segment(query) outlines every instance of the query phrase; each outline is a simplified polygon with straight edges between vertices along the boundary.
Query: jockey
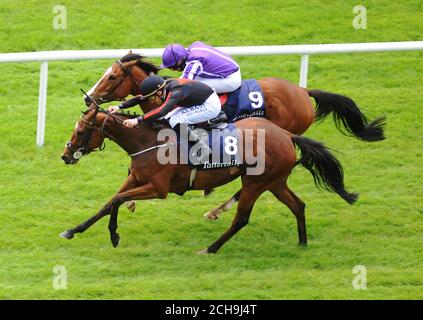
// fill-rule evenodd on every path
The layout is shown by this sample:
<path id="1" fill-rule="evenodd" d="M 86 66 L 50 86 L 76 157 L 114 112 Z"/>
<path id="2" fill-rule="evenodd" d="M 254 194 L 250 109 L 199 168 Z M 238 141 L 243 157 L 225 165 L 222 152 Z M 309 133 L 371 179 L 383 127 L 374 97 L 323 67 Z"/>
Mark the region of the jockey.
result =
<path id="1" fill-rule="evenodd" d="M 188 140 L 197 142 L 202 151 L 202 156 L 200 161 L 207 161 L 210 154 L 210 149 L 192 129 L 187 125 L 201 123 L 210 120 L 218 116 L 221 110 L 221 106 L 219 98 L 215 91 L 205 84 L 197 81 L 192 81 L 181 79 L 166 80 L 158 75 L 151 75 L 142 82 L 140 88 L 141 95 L 135 97 L 124 102 L 118 106 L 113 106 L 109 108 L 109 112 L 114 113 L 121 109 L 129 108 L 138 104 L 147 98 L 154 98 L 159 97 L 163 103 L 157 108 L 141 116 L 134 119 L 128 119 L 124 121 L 124 125 L 128 127 L 132 127 L 143 122 L 152 122 L 158 119 L 163 118 L 167 119 L 171 127 L 175 130 L 181 130 L 181 136 L 188 136 Z"/>
<path id="2" fill-rule="evenodd" d="M 195 41 L 187 50 L 181 44 L 171 44 L 166 47 L 162 56 L 162 63 L 161 68 L 167 68 L 178 71 L 183 71 L 181 78 L 195 80 L 205 83 L 215 90 L 218 93 L 233 92 L 241 86 L 241 74 L 239 65 L 228 55 L 214 48 L 199 41 Z"/>

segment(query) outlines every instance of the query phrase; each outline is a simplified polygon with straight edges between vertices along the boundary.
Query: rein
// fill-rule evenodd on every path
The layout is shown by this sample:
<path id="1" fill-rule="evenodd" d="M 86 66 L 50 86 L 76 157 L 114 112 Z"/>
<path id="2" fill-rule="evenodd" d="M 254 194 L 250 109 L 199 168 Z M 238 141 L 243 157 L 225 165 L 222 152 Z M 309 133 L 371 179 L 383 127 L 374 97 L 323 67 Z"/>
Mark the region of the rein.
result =
<path id="1" fill-rule="evenodd" d="M 66 141 L 65 147 L 73 154 L 73 158 L 77 160 L 82 157 L 85 153 L 95 151 L 102 151 L 105 147 L 104 141 L 102 146 L 97 149 L 88 150 L 87 145 L 89 141 L 94 130 L 99 131 L 102 136 L 104 140 L 104 128 L 110 116 L 118 123 L 123 125 L 124 121 L 115 116 L 99 106 L 99 105 L 88 96 L 83 89 L 80 89 L 87 98 L 96 106 L 94 118 L 95 119 L 99 110 L 100 111 L 106 114 L 106 115 L 100 127 L 98 127 L 95 122 L 85 119 L 83 114 L 79 118 L 88 125 L 88 129 L 84 133 L 82 140 L 81 147 L 74 146 L 71 141 Z M 169 144 L 165 143 L 166 144 L 156 145 L 132 154 L 129 154 L 129 156 L 134 157 L 159 148 L 167 146 L 173 145 L 173 143 Z M 119 61 L 120 65 L 122 63 Z"/>
<path id="2" fill-rule="evenodd" d="M 100 127 L 96 127 L 94 123 L 85 119 L 82 115 L 80 118 L 81 120 L 89 125 L 88 130 L 84 134 L 84 136 L 82 140 L 81 147 L 76 147 L 70 142 L 72 141 L 67 141 L 65 146 L 73 153 L 73 157 L 77 160 L 83 156 L 87 151 L 87 146 L 88 142 L 91 137 L 93 130 L 99 131 L 102 136 L 104 136 L 104 128 L 110 115 L 112 118 L 119 120 L 120 123 L 124 123 L 121 120 L 108 113 L 107 113 Z M 174 143 L 164 143 L 166 144 L 156 145 L 148 148 L 137 152 L 136 153 L 128 154 L 131 157 L 136 157 L 143 154 L 153 150 L 168 146 L 174 145 Z M 105 144 L 103 141 L 103 145 L 97 149 L 90 150 L 90 152 L 97 151 L 101 151 L 105 148 Z M 72 151 L 73 148 L 76 151 Z"/>
<path id="3" fill-rule="evenodd" d="M 91 101 L 91 103 L 95 105 L 97 109 L 95 116 L 97 115 L 98 111 L 99 110 L 106 114 L 107 115 L 105 119 L 106 121 L 110 115 L 114 120 L 123 125 L 123 121 L 117 117 L 110 113 L 106 110 L 104 109 L 93 100 L 90 97 L 83 89 L 80 89 L 83 94 Z M 82 120 L 87 123 L 91 126 L 93 126 L 93 123 L 83 118 L 83 116 L 81 116 L 81 120 Z M 102 126 L 100 127 L 103 128 L 104 128 L 105 121 L 104 121 Z"/>
<path id="4" fill-rule="evenodd" d="M 156 145 L 140 151 L 132 154 L 128 154 L 130 155 L 128 156 L 135 157 L 142 154 L 146 153 L 153 150 L 161 148 L 161 147 L 170 146 L 174 145 L 174 143 L 169 144 L 165 143 L 167 144 Z"/>
<path id="5" fill-rule="evenodd" d="M 81 141 L 80 145 L 76 146 L 72 144 L 70 140 L 66 142 L 65 147 L 71 152 L 74 159 L 77 160 L 81 158 L 84 154 L 95 151 L 102 151 L 105 147 L 105 142 L 97 149 L 89 150 L 87 146 L 90 140 L 93 131 L 99 131 L 103 138 L 106 137 L 104 128 L 109 118 L 110 117 L 123 126 L 123 121 L 119 118 L 114 115 L 103 109 L 98 105 L 92 101 L 96 108 L 94 119 L 97 115 L 98 111 L 105 113 L 106 115 L 99 127 L 94 121 L 90 121 L 86 119 L 83 114 L 80 116 L 80 120 L 88 125 L 88 127 L 85 131 Z M 166 144 L 161 145 L 152 147 L 129 156 L 136 156 L 141 154 L 152 150 L 158 148 L 165 146 Z M 85 95 L 85 93 L 81 88 L 81 90 Z"/>
<path id="6" fill-rule="evenodd" d="M 81 120 L 89 125 L 89 131 L 91 132 L 89 136 L 90 137 L 93 130 L 97 130 L 98 131 L 104 136 L 104 128 L 109 116 L 116 120 L 120 123 L 124 123 L 121 120 L 113 116 L 112 114 L 105 112 L 106 116 L 102 123 L 103 124 L 99 127 L 95 127 L 93 122 L 86 120 L 82 115 L 80 118 Z M 156 145 L 148 148 L 132 154 L 129 154 L 130 157 L 135 157 L 153 150 L 161 148 L 161 147 L 170 146 L 174 145 L 174 143 L 164 143 L 166 144 Z M 78 151 L 81 149 L 86 149 L 85 145 L 78 149 Z M 105 149 L 100 147 L 98 151 L 100 151 Z M 93 151 L 97 151 L 98 150 L 91 150 Z"/>

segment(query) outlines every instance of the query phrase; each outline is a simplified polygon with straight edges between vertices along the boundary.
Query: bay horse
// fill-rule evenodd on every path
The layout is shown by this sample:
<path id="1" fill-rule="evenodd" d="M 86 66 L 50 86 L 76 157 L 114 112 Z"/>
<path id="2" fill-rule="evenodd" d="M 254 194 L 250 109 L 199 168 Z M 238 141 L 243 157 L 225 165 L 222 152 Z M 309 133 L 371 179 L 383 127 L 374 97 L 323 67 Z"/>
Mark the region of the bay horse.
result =
<path id="1" fill-rule="evenodd" d="M 331 112 L 336 126 L 343 134 L 370 142 L 385 140 L 383 129 L 386 119 L 382 116 L 370 122 L 353 100 L 343 95 L 317 90 L 309 90 L 282 79 L 273 77 L 258 80 L 264 94 L 265 106 L 265 118 L 282 128 L 296 135 L 301 135 L 310 127 L 312 123 L 324 120 Z M 139 84 L 151 73 L 157 74 L 160 68 L 148 61 L 143 56 L 130 52 L 110 66 L 101 78 L 88 92 L 89 98 L 84 99 L 87 105 L 91 104 L 90 99 L 99 104 L 114 101 L 124 100 L 128 95 L 139 95 Z M 230 209 L 239 200 L 240 192 L 239 191 L 223 204 L 205 214 L 207 219 L 217 219 L 221 213 Z M 151 101 L 147 100 L 139 105 L 144 113 L 149 112 L 158 106 L 160 101 Z M 132 212 L 135 208 L 135 203 L 129 202 L 128 207 Z M 312 104 L 310 96 L 316 101 L 316 108 Z M 213 190 L 205 190 L 205 195 L 210 194 Z"/>
<path id="2" fill-rule="evenodd" d="M 240 176 L 242 181 L 237 212 L 229 229 L 201 253 L 216 253 L 220 247 L 248 223 L 254 204 L 261 194 L 268 190 L 291 210 L 297 221 L 299 245 L 306 246 L 307 242 L 305 214 L 305 205 L 287 185 L 287 180 L 293 168 L 300 164 L 311 172 L 316 185 L 336 193 L 351 205 L 357 200 L 358 194 L 348 192 L 344 186 L 343 169 L 338 160 L 320 143 L 308 138 L 294 135 L 263 118 L 246 118 L 235 123 L 236 128 L 243 135 L 253 133 L 253 150 L 255 154 L 265 154 L 265 164 L 263 173 L 256 175 L 245 174 L 243 167 L 233 167 L 198 171 L 193 183 L 189 183 L 192 178 L 192 168 L 187 164 L 161 164 L 158 159 L 158 129 L 143 123 L 136 128 L 128 128 L 121 124 L 128 115 L 109 115 L 94 104 L 82 114 L 61 157 L 66 164 L 76 164 L 82 155 L 87 154 L 100 147 L 106 137 L 114 141 L 132 157 L 130 174 L 119 190 L 106 205 L 101 208 L 98 213 L 79 225 L 60 234 L 64 239 L 72 239 L 75 233 L 82 233 L 103 217 L 110 214 L 109 227 L 111 243 L 115 248 L 119 243 L 120 237 L 117 231 L 118 210 L 121 204 L 129 200 L 165 199 L 170 192 L 181 195 L 190 190 L 202 190 L 226 184 Z M 259 143 L 257 136 L 259 131 L 264 132 L 265 143 Z M 302 156 L 297 160 L 295 146 L 300 149 Z M 244 155 L 247 149 L 239 145 L 239 152 Z"/>
<path id="3" fill-rule="evenodd" d="M 383 129 L 386 120 L 383 115 L 370 122 L 351 98 L 342 95 L 318 90 L 308 90 L 283 79 L 271 77 L 258 80 L 263 92 L 266 108 L 264 117 L 282 128 L 296 135 L 301 135 L 314 123 L 322 120 L 332 113 L 337 128 L 344 134 L 369 142 L 385 140 Z M 99 80 L 88 92 L 89 98 L 85 97 L 87 107 L 93 101 L 99 104 L 114 101 L 124 100 L 128 95 L 140 95 L 139 86 L 143 80 L 152 73 L 157 74 L 160 68 L 149 62 L 143 56 L 129 52 L 105 71 L 104 75 Z M 152 102 L 147 100 L 139 106 L 145 114 L 158 106 L 159 101 Z M 316 101 L 316 107 L 311 103 L 310 96 Z"/>

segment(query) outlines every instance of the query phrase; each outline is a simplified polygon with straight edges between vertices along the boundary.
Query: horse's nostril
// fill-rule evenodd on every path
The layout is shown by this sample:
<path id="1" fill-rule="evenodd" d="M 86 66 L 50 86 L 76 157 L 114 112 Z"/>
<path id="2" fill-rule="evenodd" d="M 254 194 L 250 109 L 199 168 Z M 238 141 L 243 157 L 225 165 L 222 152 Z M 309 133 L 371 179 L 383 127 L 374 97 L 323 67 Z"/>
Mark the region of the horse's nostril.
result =
<path id="1" fill-rule="evenodd" d="M 71 163 L 70 162 L 68 157 L 64 154 L 61 156 L 61 159 L 67 164 Z"/>
<path id="2" fill-rule="evenodd" d="M 87 107 L 89 107 L 93 102 L 97 102 L 98 99 L 93 98 L 90 96 L 84 96 L 84 100 Z"/>
<path id="3" fill-rule="evenodd" d="M 90 106 L 91 102 L 91 100 L 87 97 L 85 95 L 84 100 L 86 105 L 89 106 Z"/>

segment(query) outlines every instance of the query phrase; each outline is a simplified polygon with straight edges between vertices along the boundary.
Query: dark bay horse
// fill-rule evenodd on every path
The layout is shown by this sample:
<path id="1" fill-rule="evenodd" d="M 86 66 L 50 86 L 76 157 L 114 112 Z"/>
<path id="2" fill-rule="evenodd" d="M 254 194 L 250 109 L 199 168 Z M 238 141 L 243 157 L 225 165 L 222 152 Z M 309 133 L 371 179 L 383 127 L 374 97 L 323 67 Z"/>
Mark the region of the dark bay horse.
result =
<path id="1" fill-rule="evenodd" d="M 247 175 L 243 168 L 233 167 L 202 171 L 198 171 L 193 184 L 189 183 L 192 178 L 192 168 L 186 164 L 161 164 L 158 160 L 157 138 L 159 130 L 143 123 L 137 128 L 127 128 L 120 123 L 128 116 L 122 115 L 110 115 L 100 111 L 97 106 L 92 105 L 79 120 L 70 140 L 66 145 L 62 158 L 66 164 L 75 164 L 81 156 L 101 146 L 105 137 L 111 139 L 123 148 L 128 154 L 132 154 L 131 172 L 119 190 L 99 212 L 78 226 L 61 233 L 62 238 L 72 239 L 75 233 L 82 233 L 103 217 L 110 214 L 109 228 L 111 241 L 115 248 L 119 243 L 120 237 L 117 231 L 118 206 L 127 201 L 159 198 L 164 200 L 169 193 L 183 194 L 190 189 L 202 190 L 223 185 L 241 176 L 242 181 L 237 212 L 229 229 L 202 253 L 216 253 L 220 247 L 248 223 L 254 204 L 261 194 L 268 190 L 292 211 L 297 220 L 299 244 L 305 246 L 307 242 L 304 202 L 300 199 L 288 188 L 287 180 L 293 168 L 299 163 L 310 171 L 317 185 L 336 193 L 350 204 L 357 200 L 358 194 L 347 192 L 344 186 L 343 172 L 341 164 L 322 144 L 310 139 L 294 135 L 265 119 L 259 118 L 250 118 L 238 121 L 236 127 L 242 135 L 253 134 L 252 147 L 255 154 L 265 154 L 264 171 L 259 175 Z M 264 133 L 265 143 L 259 143 L 258 131 Z M 301 150 L 302 157 L 297 160 L 295 146 Z M 241 145 L 238 152 L 245 154 L 247 150 Z"/>
<path id="2" fill-rule="evenodd" d="M 266 109 L 266 118 L 280 127 L 285 129 L 294 134 L 301 135 L 314 123 L 322 120 L 332 113 L 336 127 L 344 134 L 355 137 L 363 141 L 379 141 L 385 139 L 383 129 L 385 122 L 385 117 L 380 117 L 370 122 L 353 100 L 345 96 L 318 90 L 308 90 L 283 79 L 275 78 L 265 78 L 258 81 L 264 94 Z M 139 84 L 151 73 L 157 73 L 160 69 L 152 63 L 148 62 L 141 56 L 130 52 L 111 66 L 88 93 L 95 102 L 102 103 L 123 99 L 130 95 L 139 95 Z M 205 214 L 208 219 L 217 219 L 222 212 L 230 209 L 239 200 L 240 192 L 239 191 L 223 204 Z M 152 102 L 147 100 L 139 105 L 144 113 L 148 112 L 157 107 L 160 101 Z M 133 212 L 135 204 L 130 202 L 127 207 Z M 312 104 L 310 96 L 316 101 L 316 108 Z M 212 190 L 206 190 L 205 195 L 209 194 Z M 89 98 L 85 103 L 90 104 Z"/>

